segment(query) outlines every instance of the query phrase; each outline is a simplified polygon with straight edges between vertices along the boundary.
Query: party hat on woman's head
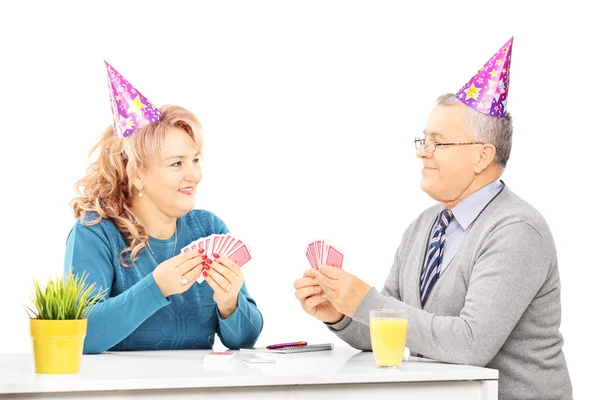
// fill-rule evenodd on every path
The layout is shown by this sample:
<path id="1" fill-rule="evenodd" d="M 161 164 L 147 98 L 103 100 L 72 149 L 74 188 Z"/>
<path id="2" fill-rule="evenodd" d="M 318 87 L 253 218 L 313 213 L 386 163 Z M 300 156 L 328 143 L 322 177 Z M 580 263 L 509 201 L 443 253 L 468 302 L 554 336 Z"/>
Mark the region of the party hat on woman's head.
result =
<path id="1" fill-rule="evenodd" d="M 465 84 L 456 95 L 458 99 L 468 106 L 484 114 L 497 117 L 505 117 L 507 112 L 507 100 L 510 78 L 510 69 L 513 37 L 509 41 L 497 51 L 491 59 L 480 69 L 478 73 Z"/>
<path id="2" fill-rule="evenodd" d="M 128 137 L 139 128 L 159 120 L 161 112 L 156 108 L 109 64 L 105 61 L 107 67 L 109 88 L 115 135 L 119 137 Z"/>

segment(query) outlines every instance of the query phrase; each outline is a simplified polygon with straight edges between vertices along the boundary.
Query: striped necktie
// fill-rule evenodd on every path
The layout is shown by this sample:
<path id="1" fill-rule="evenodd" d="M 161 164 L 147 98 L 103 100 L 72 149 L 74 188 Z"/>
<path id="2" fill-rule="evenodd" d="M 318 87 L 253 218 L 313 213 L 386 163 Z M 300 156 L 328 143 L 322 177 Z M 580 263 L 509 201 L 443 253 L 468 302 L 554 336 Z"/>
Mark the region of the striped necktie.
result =
<path id="1" fill-rule="evenodd" d="M 440 217 L 433 237 L 429 245 L 427 258 L 420 279 L 421 303 L 424 306 L 432 290 L 440 275 L 440 270 L 446 238 L 445 231 L 453 216 L 451 212 L 447 210 L 443 210 Z"/>

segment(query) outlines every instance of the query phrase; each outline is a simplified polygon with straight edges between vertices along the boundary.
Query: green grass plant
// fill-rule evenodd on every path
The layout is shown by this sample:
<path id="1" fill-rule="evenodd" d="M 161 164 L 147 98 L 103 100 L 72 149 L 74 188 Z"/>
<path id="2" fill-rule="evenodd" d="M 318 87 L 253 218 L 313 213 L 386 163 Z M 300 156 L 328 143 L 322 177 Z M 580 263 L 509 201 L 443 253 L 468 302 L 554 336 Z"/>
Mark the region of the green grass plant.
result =
<path id="1" fill-rule="evenodd" d="M 34 286 L 30 298 L 33 308 L 25 306 L 27 312 L 32 319 L 49 320 L 73 320 L 86 318 L 93 307 L 102 300 L 108 289 L 98 291 L 98 293 L 94 294 L 95 287 L 95 283 L 87 284 L 86 281 L 88 274 L 74 275 L 71 270 L 65 279 L 58 276 L 54 279 L 50 279 L 43 290 L 38 281 L 34 278 Z"/>

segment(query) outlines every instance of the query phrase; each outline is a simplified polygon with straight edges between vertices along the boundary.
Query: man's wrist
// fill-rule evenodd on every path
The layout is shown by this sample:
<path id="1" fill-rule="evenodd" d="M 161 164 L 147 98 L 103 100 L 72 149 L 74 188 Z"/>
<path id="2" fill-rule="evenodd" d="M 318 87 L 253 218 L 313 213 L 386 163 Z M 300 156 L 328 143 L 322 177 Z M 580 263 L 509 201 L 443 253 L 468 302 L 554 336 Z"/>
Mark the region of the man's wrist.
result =
<path id="1" fill-rule="evenodd" d="M 336 318 L 333 318 L 329 320 L 322 321 L 328 324 L 334 325 L 340 322 L 344 319 L 345 315 L 341 313 L 340 312 L 340 316 Z"/>

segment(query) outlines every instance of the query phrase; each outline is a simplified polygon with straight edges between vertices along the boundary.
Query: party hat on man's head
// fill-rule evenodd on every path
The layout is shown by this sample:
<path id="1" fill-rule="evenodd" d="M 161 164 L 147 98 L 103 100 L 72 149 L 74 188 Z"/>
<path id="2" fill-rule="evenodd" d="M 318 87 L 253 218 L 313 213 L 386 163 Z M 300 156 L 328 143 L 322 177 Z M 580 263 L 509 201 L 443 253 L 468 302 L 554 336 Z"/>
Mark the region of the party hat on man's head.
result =
<path id="1" fill-rule="evenodd" d="M 510 78 L 510 69 L 513 37 L 509 41 L 497 51 L 491 59 L 480 69 L 478 73 L 465 84 L 455 96 L 468 106 L 484 114 L 497 117 L 505 117 L 507 112 L 507 100 Z"/>
<path id="2" fill-rule="evenodd" d="M 139 128 L 159 120 L 161 112 L 156 108 L 109 64 L 105 61 L 107 67 L 109 88 L 115 135 L 119 137 L 128 137 Z"/>

